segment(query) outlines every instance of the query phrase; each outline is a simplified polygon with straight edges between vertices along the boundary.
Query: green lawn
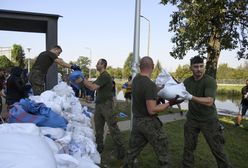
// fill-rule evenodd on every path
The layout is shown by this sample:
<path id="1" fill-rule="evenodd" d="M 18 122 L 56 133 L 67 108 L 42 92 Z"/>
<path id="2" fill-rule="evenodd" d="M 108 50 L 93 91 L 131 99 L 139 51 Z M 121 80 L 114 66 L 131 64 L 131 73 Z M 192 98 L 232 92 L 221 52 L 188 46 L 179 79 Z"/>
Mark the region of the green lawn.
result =
<path id="1" fill-rule="evenodd" d="M 225 146 L 225 150 L 234 168 L 246 168 L 248 164 L 248 160 L 244 158 L 248 157 L 248 149 L 247 151 L 248 143 L 248 121 L 243 121 L 244 128 L 238 128 L 233 126 L 233 118 L 227 117 L 220 117 L 221 121 L 225 127 L 224 135 L 226 142 Z M 168 136 L 169 142 L 169 152 L 171 167 L 174 168 L 178 168 L 181 166 L 183 147 L 183 125 L 185 121 L 181 120 L 165 124 L 163 127 Z M 211 153 L 209 148 L 202 135 L 200 134 L 196 152 L 195 153 L 195 168 L 215 168 L 217 167 L 215 159 Z M 135 167 L 142 168 L 156 168 L 157 164 L 155 155 L 150 145 L 147 145 L 141 153 L 138 158 L 138 162 Z M 117 168 L 122 166 L 122 162 L 115 159 L 113 149 L 114 149 L 112 140 L 108 134 L 106 140 L 106 144 L 104 152 L 102 156 L 103 162 L 108 164 L 108 166 L 112 168 Z M 128 143 L 129 131 L 121 133 L 125 140 L 126 146 Z"/>
<path id="2" fill-rule="evenodd" d="M 240 96 L 241 94 L 241 90 L 244 85 L 218 85 L 217 90 L 217 94 L 222 95 L 222 94 L 229 95 L 234 96 L 232 95 Z"/>

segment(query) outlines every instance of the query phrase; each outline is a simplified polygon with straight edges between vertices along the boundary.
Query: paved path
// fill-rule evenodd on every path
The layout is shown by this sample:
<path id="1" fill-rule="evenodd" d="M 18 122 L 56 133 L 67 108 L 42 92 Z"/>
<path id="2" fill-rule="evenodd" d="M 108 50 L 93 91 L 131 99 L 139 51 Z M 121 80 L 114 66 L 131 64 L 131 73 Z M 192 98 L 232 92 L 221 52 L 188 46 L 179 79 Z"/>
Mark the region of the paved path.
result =
<path id="1" fill-rule="evenodd" d="M 171 122 L 173 121 L 185 119 L 185 115 L 186 114 L 182 115 L 179 113 L 175 113 L 171 114 L 163 115 L 159 116 L 160 120 L 164 123 Z M 130 120 L 125 120 L 127 121 L 122 121 L 118 122 L 119 129 L 122 131 L 125 131 L 130 130 Z"/>

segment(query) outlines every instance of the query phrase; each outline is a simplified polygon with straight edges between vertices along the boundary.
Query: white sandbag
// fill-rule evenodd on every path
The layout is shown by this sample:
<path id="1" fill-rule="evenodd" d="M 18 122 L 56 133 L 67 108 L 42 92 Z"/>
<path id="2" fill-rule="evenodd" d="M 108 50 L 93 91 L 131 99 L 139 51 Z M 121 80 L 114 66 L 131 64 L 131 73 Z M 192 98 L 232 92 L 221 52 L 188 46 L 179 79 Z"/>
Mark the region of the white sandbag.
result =
<path id="1" fill-rule="evenodd" d="M 29 134 L 25 133 L 13 133 L 9 132 L 9 133 L 5 132 L 0 134 L 1 139 L 0 148 L 0 167 L 3 168 L 56 168 L 56 162 L 53 154 L 47 143 L 45 142 L 44 137 L 42 137 L 38 135 Z"/>
<path id="2" fill-rule="evenodd" d="M 4 134 L 9 133 L 23 133 L 31 135 L 40 135 L 40 131 L 39 126 L 38 128 L 35 124 L 31 123 L 14 123 L 8 124 L 10 123 L 3 123 L 5 124 L 0 124 L 0 135 L 6 133 Z"/>
<path id="3" fill-rule="evenodd" d="M 65 134 L 65 130 L 61 128 L 44 127 L 40 127 L 40 128 L 42 135 L 48 136 L 49 137 L 55 140 L 58 139 L 62 138 Z"/>
<path id="4" fill-rule="evenodd" d="M 72 133 L 67 131 L 65 134 L 65 136 L 61 138 L 54 141 L 58 147 L 59 151 L 57 152 L 61 153 L 65 153 L 68 154 L 69 152 L 69 146 L 72 139 Z"/>
<path id="5" fill-rule="evenodd" d="M 183 91 L 185 91 L 185 87 L 183 83 L 179 83 L 181 84 L 167 85 L 165 85 L 163 89 L 162 89 L 158 92 L 158 96 L 159 96 L 167 100 L 173 99 L 174 98 L 178 95 L 179 96 L 183 96 L 182 90 Z M 178 100 L 183 100 L 180 98 L 178 98 Z"/>
<path id="6" fill-rule="evenodd" d="M 59 151 L 59 149 L 57 145 L 52 139 L 45 136 L 44 137 L 44 138 L 46 142 L 50 148 L 52 150 L 53 154 L 57 154 Z"/>
<path id="7" fill-rule="evenodd" d="M 162 86 L 162 89 L 158 92 L 158 96 L 159 96 L 167 100 L 173 99 L 174 98 L 178 95 L 179 96 L 183 96 L 182 91 L 184 91 L 186 90 L 184 85 L 185 84 L 181 83 L 178 84 L 173 78 L 167 71 L 168 70 L 163 69 L 161 73 L 157 77 L 155 82 L 157 86 L 161 88 Z M 180 100 L 181 98 L 177 99 Z"/>
<path id="8" fill-rule="evenodd" d="M 157 77 L 155 81 L 155 84 L 159 87 L 161 87 L 165 85 L 165 84 L 169 85 L 168 84 L 174 85 L 172 84 L 178 84 L 172 77 L 166 69 L 163 69 L 159 75 Z"/>
<path id="9" fill-rule="evenodd" d="M 73 157 L 67 154 L 56 154 L 55 157 L 57 165 L 57 168 L 78 168 L 79 164 L 79 161 Z"/>

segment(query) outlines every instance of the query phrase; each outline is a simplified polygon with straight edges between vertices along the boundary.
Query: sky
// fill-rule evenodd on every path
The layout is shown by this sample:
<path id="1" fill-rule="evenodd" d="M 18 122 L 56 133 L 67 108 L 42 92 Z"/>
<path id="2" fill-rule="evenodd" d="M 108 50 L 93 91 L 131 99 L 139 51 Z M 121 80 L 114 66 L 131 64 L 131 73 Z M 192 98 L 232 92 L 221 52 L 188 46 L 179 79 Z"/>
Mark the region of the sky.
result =
<path id="1" fill-rule="evenodd" d="M 72 61 L 76 61 L 79 56 L 88 56 L 92 61 L 91 68 L 94 68 L 99 58 L 104 58 L 108 61 L 108 65 L 114 67 L 122 67 L 130 52 L 133 52 L 134 30 L 135 6 L 135 0 L 48 0 L 0 0 L 0 9 L 32 12 L 52 14 L 56 14 L 61 16 L 58 21 L 58 44 L 62 47 L 63 51 L 60 57 L 67 62 Z M 141 14 L 150 20 L 150 55 L 156 64 L 158 59 L 163 67 L 170 71 L 175 71 L 179 65 L 189 64 L 189 59 L 195 54 L 189 51 L 183 60 L 174 59 L 169 54 L 173 47 L 171 40 L 173 33 L 168 31 L 169 27 L 170 16 L 175 9 L 175 7 L 168 5 L 166 6 L 159 4 L 160 0 L 141 0 Z M 39 33 L 33 33 L 4 31 L 0 31 L 0 47 L 9 47 L 14 44 L 18 44 L 22 46 L 27 58 L 33 58 L 41 52 L 45 50 L 45 34 Z M 142 18 L 140 19 L 140 57 L 147 56 L 148 40 L 148 21 Z M 239 61 L 236 57 L 236 53 L 232 51 L 222 51 L 218 64 L 226 63 L 231 67 L 236 67 L 244 62 L 244 60 Z M 26 48 L 31 48 L 30 53 Z M 90 57 L 91 50 L 91 59 Z"/>

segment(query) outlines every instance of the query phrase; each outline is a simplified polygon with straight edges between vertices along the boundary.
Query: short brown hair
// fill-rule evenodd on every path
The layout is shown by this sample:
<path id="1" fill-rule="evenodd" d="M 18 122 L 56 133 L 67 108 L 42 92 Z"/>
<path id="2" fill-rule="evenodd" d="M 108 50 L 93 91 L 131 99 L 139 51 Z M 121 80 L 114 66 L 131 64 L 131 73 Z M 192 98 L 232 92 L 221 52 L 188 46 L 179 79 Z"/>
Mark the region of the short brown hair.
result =
<path id="1" fill-rule="evenodd" d="M 153 68 L 150 66 L 154 66 L 153 63 L 153 61 L 151 57 L 147 56 L 146 56 L 142 58 L 141 57 L 140 63 L 139 67 L 140 65 L 140 69 L 151 68 Z"/>
<path id="2" fill-rule="evenodd" d="M 62 51 L 62 49 L 59 45 L 55 45 L 51 48 L 54 49 L 58 49 Z"/>
<path id="3" fill-rule="evenodd" d="M 197 56 L 195 56 L 191 58 L 190 61 L 190 65 L 201 63 L 205 62 L 204 61 L 203 57 Z"/>
<path id="4" fill-rule="evenodd" d="M 104 68 L 108 67 L 107 66 L 107 62 L 106 59 L 102 59 L 104 58 L 100 59 L 101 60 L 101 64 L 104 64 Z"/>

